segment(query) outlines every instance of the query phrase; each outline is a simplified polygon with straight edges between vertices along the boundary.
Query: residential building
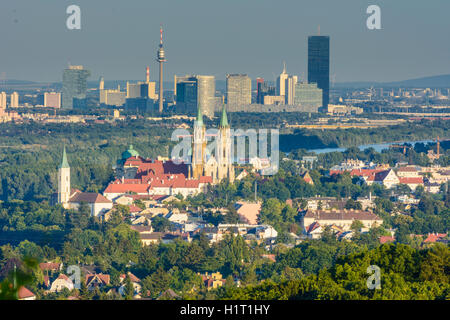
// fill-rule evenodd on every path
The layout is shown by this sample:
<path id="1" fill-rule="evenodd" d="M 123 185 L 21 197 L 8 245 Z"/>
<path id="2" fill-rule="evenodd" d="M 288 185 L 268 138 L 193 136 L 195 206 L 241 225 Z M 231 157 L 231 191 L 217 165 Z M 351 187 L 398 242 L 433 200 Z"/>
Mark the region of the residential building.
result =
<path id="1" fill-rule="evenodd" d="M 10 96 L 10 108 L 18 108 L 19 106 L 19 94 L 17 92 L 13 92 Z"/>
<path id="2" fill-rule="evenodd" d="M 50 288 L 50 292 L 59 292 L 63 290 L 64 289 L 71 291 L 74 289 L 74 285 L 71 279 L 65 275 L 64 274 L 60 274 L 52 283 Z"/>
<path id="3" fill-rule="evenodd" d="M 7 107 L 7 96 L 6 92 L 1 92 L 0 95 L 0 114 L 2 114 Z"/>
<path id="4" fill-rule="evenodd" d="M 364 226 L 364 228 L 369 229 L 375 226 L 380 226 L 383 221 L 380 217 L 369 211 L 357 210 L 350 209 L 350 210 L 342 209 L 344 210 L 333 209 L 329 210 L 307 210 L 306 214 L 303 217 L 303 224 L 306 231 L 312 224 L 317 222 L 322 226 L 330 226 L 334 225 L 339 227 L 346 231 L 350 230 L 352 223 L 357 220 L 361 222 Z"/>

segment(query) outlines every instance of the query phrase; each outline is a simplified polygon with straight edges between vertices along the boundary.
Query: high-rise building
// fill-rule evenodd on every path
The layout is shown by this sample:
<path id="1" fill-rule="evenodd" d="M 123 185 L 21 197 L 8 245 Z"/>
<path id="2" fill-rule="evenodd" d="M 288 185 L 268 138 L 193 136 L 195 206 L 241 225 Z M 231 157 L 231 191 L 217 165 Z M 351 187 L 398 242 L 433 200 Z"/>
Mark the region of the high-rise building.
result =
<path id="1" fill-rule="evenodd" d="M 165 56 L 165 52 L 163 48 L 163 30 L 161 25 L 160 32 L 160 41 L 159 48 L 157 52 L 157 60 L 159 64 L 159 98 L 158 109 L 161 114 L 163 111 L 163 63 L 166 62 Z"/>
<path id="2" fill-rule="evenodd" d="M 298 81 L 298 77 L 296 76 L 288 76 L 285 81 L 285 104 L 290 105 L 291 105 L 294 103 L 295 93 L 295 87 Z"/>
<path id="3" fill-rule="evenodd" d="M 231 106 L 235 106 L 250 105 L 251 103 L 251 79 L 248 75 L 244 74 L 228 74 L 226 80 L 226 86 L 227 104 Z"/>
<path id="4" fill-rule="evenodd" d="M 316 83 L 307 84 L 309 83 L 297 83 L 295 87 L 295 92 L 294 105 L 300 105 L 305 107 L 309 107 L 320 108 L 323 103 L 322 99 L 323 95 L 322 89 L 318 88 Z"/>
<path id="5" fill-rule="evenodd" d="M 126 101 L 126 92 L 122 92 L 119 85 L 117 89 L 105 90 L 101 90 L 100 93 L 100 104 L 119 107 L 124 105 Z"/>
<path id="6" fill-rule="evenodd" d="M 214 114 L 217 102 L 215 95 L 215 76 L 199 75 L 187 75 L 185 76 L 175 76 L 176 108 L 179 112 L 183 112 L 189 114 L 195 114 L 196 109 L 201 109 L 202 115 L 212 118 Z"/>
<path id="7" fill-rule="evenodd" d="M 285 87 L 286 79 L 287 79 L 289 75 L 287 73 L 286 69 L 286 65 L 284 62 L 283 66 L 283 70 L 282 72 L 277 79 L 277 95 L 281 96 L 285 96 Z"/>
<path id="8" fill-rule="evenodd" d="M 1 92 L 0 95 L 0 109 L 6 109 L 7 105 L 7 96 L 6 92 Z"/>
<path id="9" fill-rule="evenodd" d="M 264 85 L 264 78 L 259 78 L 259 76 L 256 80 L 256 103 L 258 104 L 262 103 L 259 101 L 262 101 L 261 97 L 261 93 Z"/>
<path id="10" fill-rule="evenodd" d="M 127 82 L 127 95 L 126 93 L 127 98 L 146 98 L 155 100 L 159 97 L 156 93 L 156 83 L 154 82 L 145 82 L 131 83 L 131 84 Z"/>
<path id="11" fill-rule="evenodd" d="M 13 92 L 10 97 L 10 107 L 13 108 L 18 108 L 19 106 L 19 94 L 17 92 Z"/>
<path id="12" fill-rule="evenodd" d="M 74 98 L 79 100 L 86 99 L 87 83 L 87 79 L 91 74 L 89 70 L 85 70 L 83 66 L 69 66 L 69 68 L 64 70 L 63 75 L 62 101 L 62 107 L 66 109 L 72 109 L 74 105 L 73 103 Z"/>
<path id="13" fill-rule="evenodd" d="M 326 108 L 329 102 L 329 88 L 330 50 L 330 40 L 329 36 L 309 36 L 308 39 L 308 83 L 317 83 L 318 88 L 322 89 L 322 93 L 323 107 Z"/>
<path id="14" fill-rule="evenodd" d="M 61 94 L 57 92 L 45 92 L 44 95 L 43 107 L 56 108 L 61 108 Z"/>
<path id="15" fill-rule="evenodd" d="M 197 98 L 197 78 L 194 76 L 189 76 L 177 77 L 177 75 L 175 79 L 176 97 L 175 95 L 176 103 L 176 109 L 180 112 L 188 114 L 194 113 L 197 108 L 198 101 Z"/>
<path id="16" fill-rule="evenodd" d="M 215 99 L 215 76 L 197 75 L 197 97 L 198 107 L 202 112 L 202 114 L 210 118 L 214 116 L 216 100 Z"/>

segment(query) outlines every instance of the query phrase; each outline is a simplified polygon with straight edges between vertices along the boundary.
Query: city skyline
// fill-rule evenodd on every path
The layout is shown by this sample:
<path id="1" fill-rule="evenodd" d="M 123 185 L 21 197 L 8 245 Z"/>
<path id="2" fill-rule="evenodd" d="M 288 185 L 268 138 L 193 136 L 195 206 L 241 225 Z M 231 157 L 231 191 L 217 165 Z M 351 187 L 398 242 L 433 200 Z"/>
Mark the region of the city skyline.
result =
<path id="1" fill-rule="evenodd" d="M 107 79 L 140 79 L 143 66 L 150 65 L 151 80 L 157 80 L 158 66 L 153 56 L 157 46 L 159 25 L 163 22 L 165 31 L 165 46 L 169 55 L 164 74 L 165 79 L 172 79 L 174 74 L 208 74 L 224 80 L 229 73 L 246 73 L 253 79 L 260 76 L 272 82 L 282 69 L 282 62 L 286 61 L 291 74 L 307 76 L 307 37 L 317 34 L 317 27 L 321 26 L 321 35 L 331 36 L 331 65 L 330 76 L 337 82 L 360 81 L 395 81 L 450 73 L 450 44 L 438 39 L 444 39 L 450 23 L 445 17 L 446 7 L 450 5 L 437 0 L 427 3 L 416 1 L 381 2 L 382 30 L 368 30 L 364 24 L 368 16 L 365 11 L 370 1 L 352 1 L 343 5 L 323 0 L 316 3 L 309 1 L 294 2 L 249 1 L 245 3 L 228 2 L 211 4 L 202 0 L 187 3 L 178 3 L 173 13 L 173 2 L 151 4 L 110 1 L 104 6 L 83 1 L 78 2 L 82 12 L 82 30 L 66 30 L 65 25 L 67 3 L 36 4 L 29 1 L 17 3 L 6 0 L 0 13 L 0 27 L 4 41 L 9 44 L 0 61 L 0 76 L 4 79 L 10 79 L 52 82 L 61 81 L 60 70 L 66 67 L 68 63 L 83 65 L 92 72 L 91 80 L 103 76 Z M 41 16 L 30 16 L 30 12 L 42 12 Z M 29 30 L 35 25 L 40 26 L 35 30 Z"/>

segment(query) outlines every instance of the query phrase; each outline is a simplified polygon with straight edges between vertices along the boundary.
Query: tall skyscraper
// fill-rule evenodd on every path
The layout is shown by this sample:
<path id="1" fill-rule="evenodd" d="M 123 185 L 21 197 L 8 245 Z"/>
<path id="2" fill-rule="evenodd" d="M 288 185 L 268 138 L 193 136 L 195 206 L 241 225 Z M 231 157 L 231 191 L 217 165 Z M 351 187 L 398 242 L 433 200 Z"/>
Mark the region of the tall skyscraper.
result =
<path id="1" fill-rule="evenodd" d="M 322 89 L 323 99 L 323 107 L 327 108 L 329 101 L 329 86 L 330 78 L 329 80 L 330 58 L 330 40 L 329 36 L 309 36 L 308 39 L 308 83 L 317 83 L 318 88 Z"/>
<path id="2" fill-rule="evenodd" d="M 295 92 L 295 87 L 298 81 L 298 77 L 296 76 L 288 76 L 285 81 L 285 104 L 289 105 L 293 105 L 294 104 Z"/>
<path id="3" fill-rule="evenodd" d="M 19 94 L 17 92 L 13 92 L 10 97 L 10 107 L 13 108 L 18 108 L 19 106 Z"/>
<path id="4" fill-rule="evenodd" d="M 197 95 L 198 107 L 202 112 L 202 114 L 210 118 L 214 117 L 215 105 L 216 101 L 215 100 L 215 76 L 200 75 L 196 75 L 197 83 Z"/>
<path id="5" fill-rule="evenodd" d="M 287 64 L 283 63 L 283 70 L 282 72 L 277 79 L 277 95 L 281 96 L 285 96 L 285 82 L 289 75 L 287 73 L 286 69 L 286 65 Z"/>
<path id="6" fill-rule="evenodd" d="M 163 30 L 161 25 L 160 32 L 160 41 L 159 48 L 157 52 L 157 60 L 159 63 L 159 105 L 158 109 L 161 114 L 163 111 L 163 63 L 166 62 L 165 56 L 165 52 L 163 48 Z"/>
<path id="7" fill-rule="evenodd" d="M 216 106 L 215 87 L 215 77 L 206 75 L 187 75 L 185 76 L 175 76 L 176 108 L 179 112 L 190 114 L 195 114 L 196 110 L 200 109 L 203 116 L 212 117 L 214 116 Z"/>
<path id="8" fill-rule="evenodd" d="M 251 79 L 248 75 L 244 74 L 228 74 L 226 80 L 226 84 L 227 104 L 231 106 L 236 106 L 251 105 Z"/>
<path id="9" fill-rule="evenodd" d="M 87 83 L 87 79 L 91 74 L 89 70 L 85 70 L 83 66 L 69 66 L 69 68 L 64 70 L 63 75 L 62 101 L 62 107 L 66 109 L 73 109 L 73 99 L 86 99 Z"/>
<path id="10" fill-rule="evenodd" d="M 197 95 L 198 97 L 197 78 L 194 76 L 175 76 L 176 102 L 176 108 L 178 112 L 182 112 L 188 114 L 196 113 L 198 102 Z"/>
<path id="11" fill-rule="evenodd" d="M 264 84 L 264 78 L 260 78 L 259 76 L 256 80 L 256 102 L 257 104 L 262 103 L 259 101 L 262 101 L 261 96 L 262 91 Z"/>

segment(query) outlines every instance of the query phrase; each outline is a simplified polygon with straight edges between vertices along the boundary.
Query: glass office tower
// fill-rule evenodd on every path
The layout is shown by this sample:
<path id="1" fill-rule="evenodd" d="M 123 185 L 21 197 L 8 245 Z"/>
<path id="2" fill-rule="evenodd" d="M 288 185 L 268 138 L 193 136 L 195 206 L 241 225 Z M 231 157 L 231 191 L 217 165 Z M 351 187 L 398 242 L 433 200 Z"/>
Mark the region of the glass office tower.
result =
<path id="1" fill-rule="evenodd" d="M 327 108 L 329 101 L 329 80 L 330 58 L 330 41 L 329 36 L 309 36 L 308 39 L 308 83 L 317 83 L 318 88 L 322 89 L 323 99 L 323 107 Z"/>
<path id="2" fill-rule="evenodd" d="M 83 68 L 83 66 L 69 66 L 69 68 L 64 70 L 63 75 L 62 101 L 62 108 L 68 109 L 72 109 L 74 105 L 74 97 L 78 101 L 86 99 L 87 83 L 87 78 L 91 75 L 90 71 Z"/>

